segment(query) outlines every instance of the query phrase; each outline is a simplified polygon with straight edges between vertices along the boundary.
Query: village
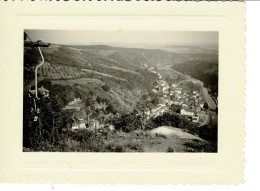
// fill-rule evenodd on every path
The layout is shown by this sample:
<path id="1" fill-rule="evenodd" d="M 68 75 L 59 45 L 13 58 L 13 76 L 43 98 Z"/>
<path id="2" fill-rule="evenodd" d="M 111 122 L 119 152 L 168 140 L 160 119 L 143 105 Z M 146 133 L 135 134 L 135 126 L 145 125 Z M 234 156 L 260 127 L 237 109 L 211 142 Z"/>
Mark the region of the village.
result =
<path id="1" fill-rule="evenodd" d="M 159 80 L 157 80 L 157 84 L 152 92 L 158 95 L 159 99 L 159 103 L 156 107 L 151 110 L 147 108 L 145 113 L 147 118 L 156 117 L 170 110 L 170 107 L 174 105 L 178 108 L 179 106 L 179 111 L 175 112 L 196 123 L 203 125 L 207 124 L 208 119 L 208 115 L 205 109 L 205 101 L 202 90 L 203 86 L 203 82 L 187 76 L 185 81 L 182 81 L 176 84 L 170 84 L 165 80 L 163 79 L 161 74 L 157 72 L 154 68 L 148 68 L 149 71 L 158 75 Z M 199 87 L 197 90 L 189 90 L 191 89 L 181 87 L 180 84 L 186 82 L 191 83 Z"/>
<path id="2" fill-rule="evenodd" d="M 205 97 L 203 90 L 205 89 L 202 82 L 189 76 L 185 76 L 185 80 L 175 83 L 169 84 L 158 71 L 154 68 L 149 68 L 147 67 L 150 72 L 158 75 L 158 79 L 154 88 L 152 91 L 159 99 L 159 104 L 152 109 L 146 108 L 144 110 L 144 114 L 146 119 L 155 118 L 163 114 L 163 113 L 170 112 L 173 107 L 175 108 L 175 113 L 182 116 L 191 121 L 201 126 L 207 124 L 209 120 L 209 114 L 205 106 Z M 88 120 L 72 118 L 74 121 L 74 126 L 72 126 L 72 130 L 85 129 L 87 123 L 89 129 L 98 128 L 98 129 L 104 126 L 104 124 L 99 124 L 99 121 L 92 119 L 90 121 L 89 116 L 93 113 L 87 115 Z M 63 110 L 73 110 L 76 112 L 81 110 L 82 106 L 82 100 L 79 98 L 72 100 Z M 105 103 L 99 103 L 95 102 L 94 110 L 105 110 L 107 106 Z M 192 83 L 196 88 L 191 89 L 182 85 L 186 83 Z M 94 102 L 96 100 L 95 95 L 93 98 Z"/>

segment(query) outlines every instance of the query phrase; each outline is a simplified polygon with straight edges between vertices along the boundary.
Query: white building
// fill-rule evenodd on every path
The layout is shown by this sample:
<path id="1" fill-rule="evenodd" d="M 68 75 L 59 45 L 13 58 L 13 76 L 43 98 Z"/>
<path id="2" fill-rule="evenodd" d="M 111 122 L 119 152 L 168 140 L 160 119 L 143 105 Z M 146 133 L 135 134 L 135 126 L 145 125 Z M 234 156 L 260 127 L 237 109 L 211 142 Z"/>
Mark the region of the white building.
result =
<path id="1" fill-rule="evenodd" d="M 179 90 L 174 91 L 178 94 L 182 94 L 180 93 L 183 91 Z"/>
<path id="2" fill-rule="evenodd" d="M 73 128 L 71 129 L 72 131 L 79 130 L 86 129 L 86 127 L 85 123 L 80 123 L 82 124 L 79 124 L 71 127 Z"/>
<path id="3" fill-rule="evenodd" d="M 182 108 L 180 114 L 183 115 L 190 116 L 194 116 L 194 112 L 183 109 Z"/>
<path id="4" fill-rule="evenodd" d="M 157 90 L 153 89 L 152 92 L 157 94 L 159 92 Z"/>
<path id="5" fill-rule="evenodd" d="M 199 116 L 193 116 L 192 119 L 193 122 L 198 123 L 199 121 Z"/>

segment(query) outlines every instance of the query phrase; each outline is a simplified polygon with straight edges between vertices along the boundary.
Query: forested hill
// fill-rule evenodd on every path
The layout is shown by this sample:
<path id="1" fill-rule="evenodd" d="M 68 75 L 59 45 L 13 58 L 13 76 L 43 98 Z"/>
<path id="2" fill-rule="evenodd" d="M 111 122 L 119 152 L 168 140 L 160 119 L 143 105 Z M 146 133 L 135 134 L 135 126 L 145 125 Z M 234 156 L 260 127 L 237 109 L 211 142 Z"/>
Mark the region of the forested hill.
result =
<path id="1" fill-rule="evenodd" d="M 208 89 L 212 95 L 218 95 L 218 63 L 217 61 L 199 60 L 194 60 L 180 64 L 176 64 L 172 67 L 173 69 L 183 73 L 186 74 L 187 74 L 194 78 L 201 80 L 204 84 L 204 86 L 208 88 Z"/>

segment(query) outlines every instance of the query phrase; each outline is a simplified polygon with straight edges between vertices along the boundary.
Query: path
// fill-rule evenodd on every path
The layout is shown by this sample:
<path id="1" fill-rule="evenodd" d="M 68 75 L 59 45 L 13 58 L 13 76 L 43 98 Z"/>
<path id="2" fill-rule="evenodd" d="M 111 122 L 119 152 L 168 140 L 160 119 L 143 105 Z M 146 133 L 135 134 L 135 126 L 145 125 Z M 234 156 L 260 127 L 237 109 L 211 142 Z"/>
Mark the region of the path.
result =
<path id="1" fill-rule="evenodd" d="M 191 139 L 193 140 L 206 141 L 196 136 L 189 133 L 187 133 L 182 130 L 181 129 L 168 126 L 160 126 L 162 127 L 158 127 L 150 131 L 151 135 L 157 135 L 155 134 L 163 135 L 169 137 L 173 135 L 177 136 L 184 139 Z"/>
<path id="2" fill-rule="evenodd" d="M 215 102 L 209 94 L 207 89 L 204 87 L 202 87 L 203 92 L 206 102 L 207 102 L 210 109 L 214 109 L 215 110 L 216 109 L 216 105 Z"/>

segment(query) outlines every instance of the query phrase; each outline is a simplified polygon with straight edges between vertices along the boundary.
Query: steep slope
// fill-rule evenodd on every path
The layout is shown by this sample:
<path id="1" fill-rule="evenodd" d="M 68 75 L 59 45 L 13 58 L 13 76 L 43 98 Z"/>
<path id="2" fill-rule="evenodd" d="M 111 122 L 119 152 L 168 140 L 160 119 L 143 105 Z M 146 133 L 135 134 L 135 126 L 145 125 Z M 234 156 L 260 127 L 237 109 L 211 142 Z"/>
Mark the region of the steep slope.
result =
<path id="1" fill-rule="evenodd" d="M 172 67 L 173 69 L 183 73 L 191 76 L 204 82 L 205 87 L 207 87 L 212 95 L 218 95 L 218 62 L 216 61 L 198 60 L 195 60 L 187 62 L 181 64 L 177 64 Z"/>
<path id="2" fill-rule="evenodd" d="M 51 97 L 57 98 L 63 107 L 74 98 L 80 97 L 72 92 L 71 87 L 76 91 L 81 91 L 81 98 L 88 97 L 90 95 L 94 101 L 92 105 L 93 109 L 96 97 L 101 98 L 117 112 L 121 113 L 130 112 L 139 100 L 143 93 L 149 92 L 152 88 L 152 83 L 157 79 L 157 75 L 151 73 L 144 67 L 138 64 L 135 59 L 133 59 L 124 64 L 120 59 L 114 60 L 108 57 L 114 54 L 116 50 L 112 50 L 107 47 L 97 46 L 86 49 L 68 46 L 53 45 L 47 48 L 42 48 L 43 55 L 47 58 L 45 63 L 38 71 L 39 77 L 38 75 L 39 84 L 43 80 L 49 84 L 56 85 L 56 88 L 62 86 L 72 93 L 72 97 L 69 97 L 58 98 L 61 92 L 51 91 Z M 36 48 L 25 49 L 25 56 L 24 65 L 25 63 L 24 81 L 28 86 L 24 89 L 28 92 L 29 85 L 33 83 L 34 77 L 33 73 L 36 65 L 41 60 Z M 104 86 L 109 87 L 104 91 Z M 48 84 L 48 88 L 52 89 L 52 87 Z"/>

